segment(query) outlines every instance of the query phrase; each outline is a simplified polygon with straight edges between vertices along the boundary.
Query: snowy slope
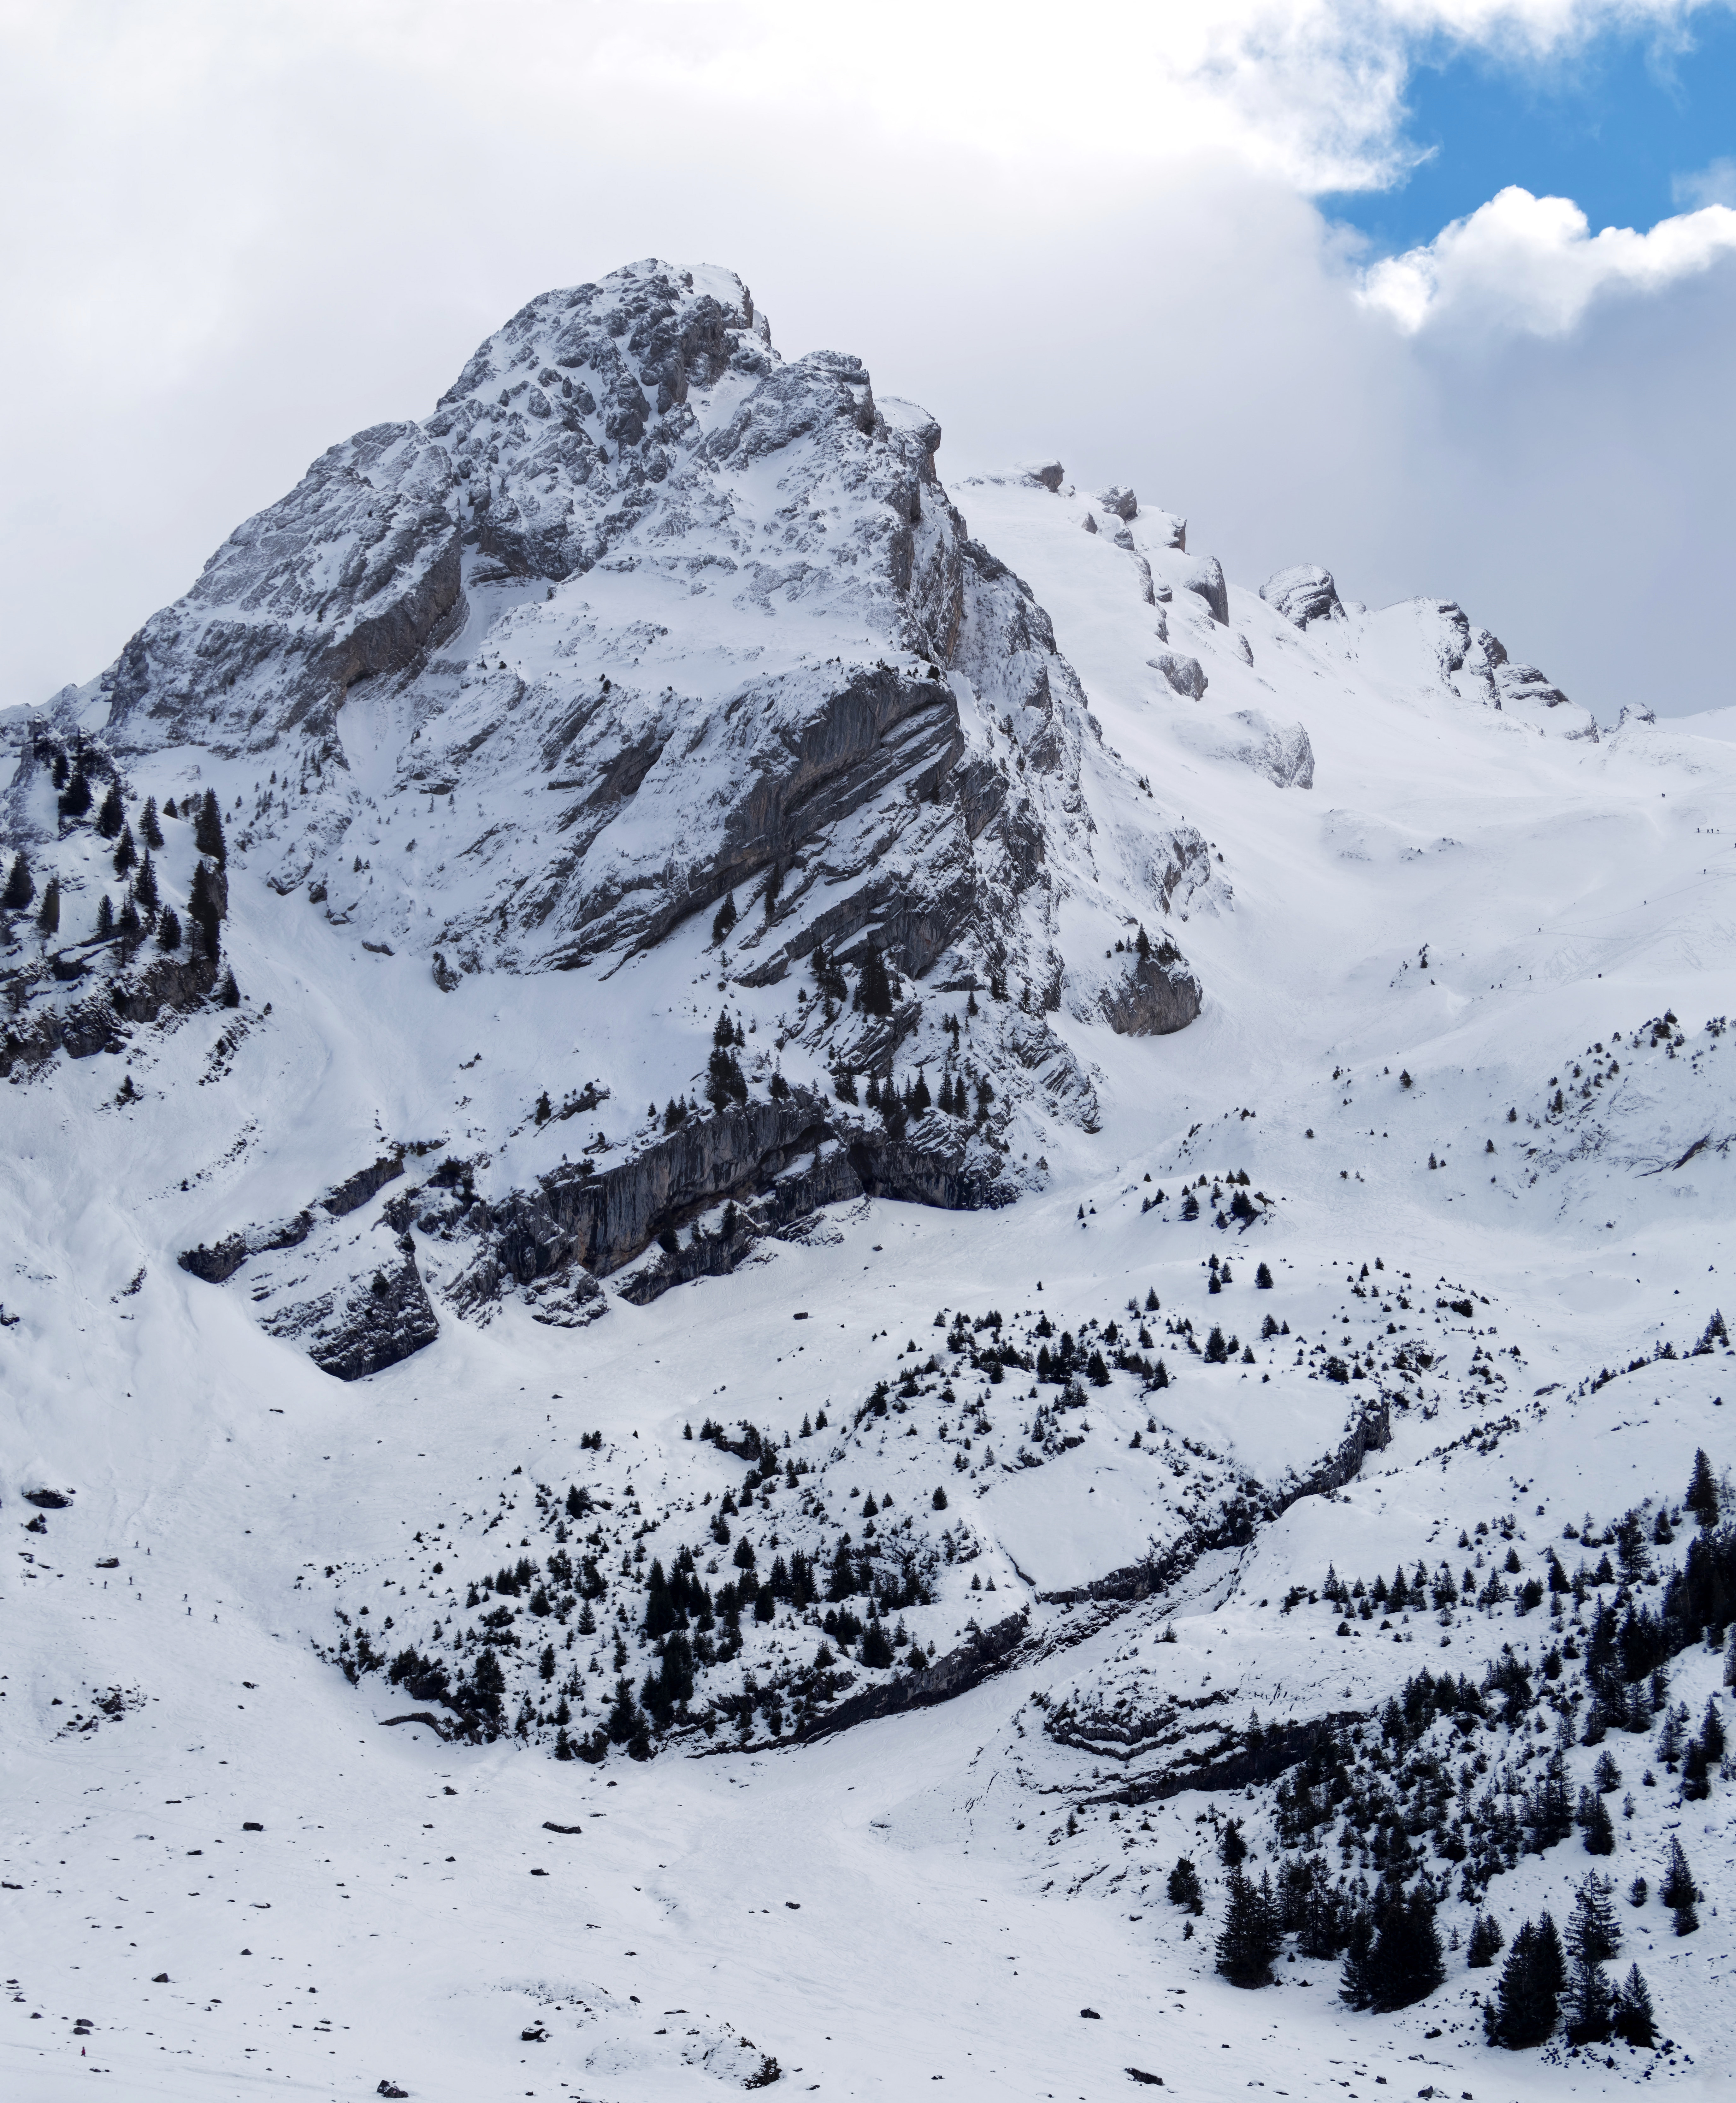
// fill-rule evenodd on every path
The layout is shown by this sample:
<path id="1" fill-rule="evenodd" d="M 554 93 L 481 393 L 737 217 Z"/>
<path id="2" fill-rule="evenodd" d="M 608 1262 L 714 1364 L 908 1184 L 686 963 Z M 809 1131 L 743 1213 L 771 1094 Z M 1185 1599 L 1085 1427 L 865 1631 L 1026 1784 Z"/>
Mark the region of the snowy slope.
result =
<path id="1" fill-rule="evenodd" d="M 4 1763 L 7 2093 L 57 2096 L 99 2067 L 122 2093 L 703 2096 L 779 2072 L 806 2093 L 1100 2096 L 1159 2074 L 1170 2091 L 1529 2095 L 1716 2078 L 1731 2047 L 1732 1785 L 1686 1801 L 1649 1726 L 1581 1744 L 1598 1605 L 1659 1598 L 1700 1529 L 1681 1504 L 1698 1449 L 1726 1470 L 1732 966 L 1726 821 L 1736 758 L 1716 718 L 1604 731 L 1448 601 L 1366 611 L 1313 567 L 1244 589 L 1131 491 L 1077 492 L 1056 467 L 943 489 L 935 426 L 841 356 L 783 362 L 739 280 L 642 265 L 515 317 L 428 420 L 362 433 L 237 536 L 101 681 L 15 726 L 7 843 L 62 887 L 61 934 L 13 914 L 0 1261 Z M 1330 1742 L 1361 1794 L 1419 1777 L 1415 1841 L 1441 1878 L 1445 1982 L 1396 2014 L 1351 2012 L 1334 1963 L 1284 1948 L 1276 1986 L 1243 1994 L 1213 1972 L 1229 1816 L 1273 1874 L 1299 1855 L 1280 1794 Z M 1485 2043 L 1463 1944 L 1481 1902 L 1512 1931 L 1595 1867 L 1577 1832 L 1464 1885 L 1561 1740 L 1570 1801 L 1612 1753 L 1620 1916 L 1672 2051 L 1498 2052 Z M 114 843 L 57 811 L 51 768 L 80 754 L 127 815 L 217 790 L 229 834 L 221 963 L 184 984 L 87 941 Z M 610 1709 L 664 1670 L 649 1580 L 691 1560 L 691 1692 L 633 1746 L 605 1742 Z M 1481 1687 L 1510 1644 L 1530 1690 L 1374 1759 L 1385 1704 L 1426 1667 Z M 965 1088 L 964 1114 L 841 1102 L 843 1074 Z M 1668 1661 L 1668 1703 L 1732 1710 L 1718 1651 L 1698 1640 Z M 1654 1891 L 1674 1833 L 1703 1891 L 1698 1932 L 1676 1937 Z M 1319 1833 L 1330 1875 L 1379 1874 L 1339 1805 Z M 178 904 L 200 859 L 179 814 L 153 865 Z M 1453 1603 L 1361 1608 L 1419 1560 Z M 724 1014 L 747 1100 L 705 1100 Z M 1551 1549 L 1581 1592 L 1516 1611 Z M 1163 1894 L 1179 1853 L 1205 1878 L 1199 1923 Z M 859 1005 L 871 949 L 891 968 L 892 1014 Z M 474 1697 L 483 1656 L 501 1667 L 498 1721 Z"/>

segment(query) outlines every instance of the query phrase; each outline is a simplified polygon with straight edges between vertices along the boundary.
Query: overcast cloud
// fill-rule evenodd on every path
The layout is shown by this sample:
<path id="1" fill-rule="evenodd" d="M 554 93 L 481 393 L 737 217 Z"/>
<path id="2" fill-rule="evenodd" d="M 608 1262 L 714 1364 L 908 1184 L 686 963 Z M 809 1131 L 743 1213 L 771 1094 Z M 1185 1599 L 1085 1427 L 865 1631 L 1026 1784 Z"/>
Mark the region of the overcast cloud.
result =
<path id="1" fill-rule="evenodd" d="M 945 474 L 1055 452 L 1081 483 L 1131 479 L 1249 585 L 1284 562 L 1321 560 L 1371 603 L 1424 590 L 1453 597 L 1607 719 L 1632 700 L 1673 712 L 1729 700 L 1720 619 L 1732 552 L 1729 356 L 1736 274 L 1727 170 L 1684 171 L 1676 217 L 1612 239 L 1565 203 L 1510 189 L 1404 258 L 1366 256 L 1308 200 L 1401 171 L 1404 79 L 1418 38 L 1473 38 L 1494 51 L 1559 51 L 1614 16 L 1679 42 L 1691 20 L 1685 7 L 1433 4 L 954 6 L 885 0 L 867 15 L 763 0 L 596 7 L 562 0 L 211 5 L 0 4 L 0 158 L 12 207 L 0 232 L 11 324 L 2 342 L 4 705 L 95 673 L 242 517 L 282 493 L 325 446 L 368 422 L 425 413 L 481 337 L 534 294 L 648 254 L 727 264 L 746 276 L 786 352 L 829 345 L 862 353 L 881 390 L 919 398 L 943 422 Z"/>

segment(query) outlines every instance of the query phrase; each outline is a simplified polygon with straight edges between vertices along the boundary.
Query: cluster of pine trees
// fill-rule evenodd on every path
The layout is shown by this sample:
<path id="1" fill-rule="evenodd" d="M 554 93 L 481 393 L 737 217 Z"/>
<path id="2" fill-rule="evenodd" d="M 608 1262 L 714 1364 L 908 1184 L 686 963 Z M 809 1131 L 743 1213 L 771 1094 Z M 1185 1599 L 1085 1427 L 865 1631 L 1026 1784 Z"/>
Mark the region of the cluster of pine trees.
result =
<path id="1" fill-rule="evenodd" d="M 185 909 L 194 944 L 214 963 L 220 957 L 220 925 L 226 910 L 226 893 L 219 874 L 226 865 L 228 849 L 215 792 L 208 789 L 197 804 L 180 813 L 172 798 L 166 800 L 160 815 L 154 798 L 147 798 L 140 812 L 137 836 L 129 819 L 119 781 L 111 775 L 92 825 L 99 838 L 113 841 L 113 869 L 124 885 L 118 911 L 107 887 L 100 897 L 91 940 L 115 943 L 127 959 L 153 932 L 165 954 L 180 950 L 183 935 L 182 917 L 162 897 L 153 854 L 165 846 L 160 818 L 190 817 L 199 856 Z M 71 757 L 58 750 L 54 764 L 62 825 L 77 824 L 88 816 L 95 801 L 90 777 L 96 756 L 81 745 Z M 36 897 L 36 883 L 26 855 L 21 850 L 14 857 L 0 900 L 11 910 L 22 910 Z M 60 933 L 62 894 L 58 877 L 51 877 L 43 888 L 37 914 L 37 927 L 46 942 Z M 228 1005 L 239 1002 L 230 976 L 223 990 Z"/>

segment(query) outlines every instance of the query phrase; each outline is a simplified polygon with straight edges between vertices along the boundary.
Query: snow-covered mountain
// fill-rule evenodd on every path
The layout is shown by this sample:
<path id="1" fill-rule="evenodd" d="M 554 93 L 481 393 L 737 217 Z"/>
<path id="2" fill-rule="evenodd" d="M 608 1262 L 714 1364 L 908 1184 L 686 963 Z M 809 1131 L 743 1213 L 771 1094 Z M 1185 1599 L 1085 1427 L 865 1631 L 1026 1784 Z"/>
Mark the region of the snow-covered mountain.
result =
<path id="1" fill-rule="evenodd" d="M 1054 460 L 943 487 L 939 425 L 837 353 L 784 360 L 739 279 L 648 262 L 534 302 L 482 345 L 430 417 L 358 433 L 232 538 L 99 678 L 0 725 L 7 742 L 0 1509 L 20 1532 L 1 1588 L 11 2093 L 55 2096 L 94 2065 L 141 2096 L 296 2081 L 318 2094 L 684 2096 L 761 2083 L 902 2096 L 920 2079 L 995 2096 L 1416 2084 L 1425 2096 L 1700 2078 L 1729 2046 L 1730 1769 L 1717 1740 L 1736 1576 L 1720 1278 L 1729 1224 L 1729 725 L 1628 712 L 1607 731 L 1449 600 L 1367 610 L 1311 562 L 1245 590 L 1133 490 L 1078 491 Z M 1516 2046 L 1545 1908 L 1565 1935 L 1608 1871 L 1623 1948 L 1570 1980 L 1570 2011 L 1644 1971 L 1658 2039 Z M 1674 1841 L 1700 1893 L 1695 1928 L 1656 1895 Z"/>

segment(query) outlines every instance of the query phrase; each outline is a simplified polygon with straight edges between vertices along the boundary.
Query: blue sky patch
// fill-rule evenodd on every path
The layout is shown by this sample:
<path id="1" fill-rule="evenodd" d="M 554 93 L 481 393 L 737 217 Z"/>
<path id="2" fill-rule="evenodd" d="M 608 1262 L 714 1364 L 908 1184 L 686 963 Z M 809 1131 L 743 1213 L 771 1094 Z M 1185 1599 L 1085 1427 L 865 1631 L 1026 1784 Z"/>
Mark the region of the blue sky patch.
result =
<path id="1" fill-rule="evenodd" d="M 1396 252 L 1431 240 L 1450 220 L 1467 216 L 1507 185 L 1573 198 L 1586 212 L 1594 232 L 1608 224 L 1647 228 L 1669 214 L 1709 201 L 1736 202 L 1736 169 L 1715 196 L 1684 187 L 1683 180 L 1736 156 L 1736 16 L 1720 8 L 1698 15 L 1689 51 L 1671 51 L 1646 35 L 1608 33 L 1570 56 L 1536 65 L 1462 49 L 1419 58 L 1409 88 L 1408 140 L 1435 153 L 1390 192 L 1331 194 L 1318 200 L 1325 212 L 1365 232 L 1379 252 Z"/>

